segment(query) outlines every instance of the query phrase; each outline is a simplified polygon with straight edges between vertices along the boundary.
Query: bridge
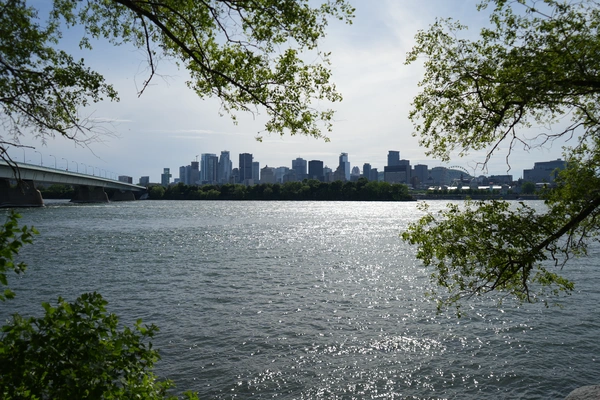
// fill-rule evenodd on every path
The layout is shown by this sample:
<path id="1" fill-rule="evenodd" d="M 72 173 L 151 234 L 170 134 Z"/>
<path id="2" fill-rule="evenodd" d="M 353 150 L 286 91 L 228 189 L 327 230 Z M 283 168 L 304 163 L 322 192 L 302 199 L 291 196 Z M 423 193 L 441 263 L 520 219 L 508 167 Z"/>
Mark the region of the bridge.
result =
<path id="1" fill-rule="evenodd" d="M 75 193 L 71 201 L 84 203 L 93 202 L 110 202 L 104 189 L 113 189 L 112 201 L 118 201 L 135 200 L 134 192 L 146 191 L 145 187 L 102 177 L 75 172 L 56 169 L 24 163 L 9 163 L 4 160 L 0 160 L 0 207 L 29 206 L 44 206 L 41 194 L 35 187 L 35 183 L 71 185 L 75 188 Z M 10 184 L 17 181 L 16 187 Z"/>

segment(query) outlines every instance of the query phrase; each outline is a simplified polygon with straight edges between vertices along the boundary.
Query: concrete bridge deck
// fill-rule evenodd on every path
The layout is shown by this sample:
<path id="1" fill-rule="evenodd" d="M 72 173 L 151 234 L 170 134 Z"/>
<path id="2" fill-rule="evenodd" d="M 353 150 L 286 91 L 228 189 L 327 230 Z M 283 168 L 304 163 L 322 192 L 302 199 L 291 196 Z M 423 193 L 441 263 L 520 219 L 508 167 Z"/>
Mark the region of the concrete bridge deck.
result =
<path id="1" fill-rule="evenodd" d="M 135 200 L 134 192 L 146 191 L 145 187 L 102 177 L 75 172 L 62 170 L 24 163 L 9 164 L 4 160 L 0 160 L 0 207 L 27 206 L 43 206 L 43 199 L 35 187 L 35 183 L 71 185 L 75 188 L 75 195 L 72 201 L 77 202 L 106 202 L 110 201 L 103 189 L 114 189 L 116 198 L 112 200 Z M 17 187 L 10 186 L 11 181 L 18 181 Z"/>

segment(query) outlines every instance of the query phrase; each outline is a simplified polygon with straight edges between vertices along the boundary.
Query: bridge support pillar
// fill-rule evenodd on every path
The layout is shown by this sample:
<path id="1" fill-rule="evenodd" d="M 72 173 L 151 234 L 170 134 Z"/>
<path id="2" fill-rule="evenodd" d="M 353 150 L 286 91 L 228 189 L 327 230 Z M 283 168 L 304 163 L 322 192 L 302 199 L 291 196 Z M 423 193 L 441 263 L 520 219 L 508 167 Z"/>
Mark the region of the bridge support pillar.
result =
<path id="1" fill-rule="evenodd" d="M 40 192 L 36 189 L 33 181 L 29 180 L 20 180 L 16 187 L 11 187 L 9 179 L 0 179 L 0 207 L 40 207 L 45 206 Z"/>
<path id="2" fill-rule="evenodd" d="M 74 187 L 75 191 L 71 202 L 78 203 L 108 203 L 109 200 L 107 195 L 102 187 L 88 186 L 82 186 L 78 185 Z"/>
<path id="3" fill-rule="evenodd" d="M 110 200 L 113 201 L 136 201 L 135 196 L 133 192 L 131 191 L 124 191 L 116 190 L 113 194 Z"/>

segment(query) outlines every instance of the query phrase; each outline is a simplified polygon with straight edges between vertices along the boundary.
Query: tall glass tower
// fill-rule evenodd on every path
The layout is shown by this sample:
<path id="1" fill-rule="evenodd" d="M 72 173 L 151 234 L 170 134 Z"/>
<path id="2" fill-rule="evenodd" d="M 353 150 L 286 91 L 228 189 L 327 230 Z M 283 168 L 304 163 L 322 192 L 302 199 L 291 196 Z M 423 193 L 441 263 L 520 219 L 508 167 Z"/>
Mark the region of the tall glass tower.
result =
<path id="1" fill-rule="evenodd" d="M 350 174 L 351 170 L 350 168 L 350 164 L 348 160 L 348 154 L 346 153 L 341 153 L 339 159 L 339 165 L 344 174 L 346 181 L 350 181 Z"/>

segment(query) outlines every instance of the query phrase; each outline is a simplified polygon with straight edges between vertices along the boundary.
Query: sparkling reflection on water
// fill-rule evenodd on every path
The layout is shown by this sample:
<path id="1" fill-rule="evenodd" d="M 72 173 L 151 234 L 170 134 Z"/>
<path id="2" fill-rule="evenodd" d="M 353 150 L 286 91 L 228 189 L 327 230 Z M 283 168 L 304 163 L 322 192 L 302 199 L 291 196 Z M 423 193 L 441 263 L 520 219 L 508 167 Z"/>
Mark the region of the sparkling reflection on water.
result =
<path id="1" fill-rule="evenodd" d="M 456 319 L 452 314 L 435 315 L 435 305 L 423 296 L 429 287 L 428 272 L 414 258 L 414 249 L 401 242 L 397 234 L 420 215 L 414 203 L 263 202 L 178 202 L 172 201 L 75 205 L 60 203 L 41 209 L 22 209 L 24 223 L 35 225 L 42 234 L 22 253 L 30 268 L 25 276 L 12 281 L 17 291 L 17 300 L 2 305 L 2 317 L 11 312 L 40 313 L 39 303 L 60 296 L 72 299 L 82 292 L 97 290 L 110 302 L 109 308 L 129 324 L 139 317 L 162 328 L 154 343 L 163 355 L 157 373 L 175 380 L 179 389 L 199 391 L 201 398 L 344 398 L 436 399 L 441 398 L 562 398 L 579 385 L 598 384 L 600 271 L 596 268 L 598 253 L 570 264 L 565 273 L 577 282 L 577 292 L 564 301 L 565 309 L 534 306 L 498 309 L 483 302 L 471 302 L 468 318 Z"/>

